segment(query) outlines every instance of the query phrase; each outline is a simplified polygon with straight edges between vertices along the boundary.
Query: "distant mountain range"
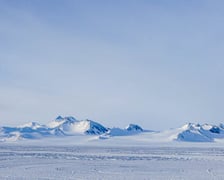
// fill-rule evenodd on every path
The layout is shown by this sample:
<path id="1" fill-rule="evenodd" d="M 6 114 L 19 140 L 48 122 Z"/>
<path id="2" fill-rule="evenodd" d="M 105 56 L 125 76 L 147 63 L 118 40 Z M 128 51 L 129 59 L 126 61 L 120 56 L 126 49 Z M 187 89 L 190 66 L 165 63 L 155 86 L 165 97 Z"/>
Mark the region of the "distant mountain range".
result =
<path id="1" fill-rule="evenodd" d="M 104 126 L 99 123 L 89 119 L 83 120 L 78 120 L 73 117 L 64 117 L 58 116 L 57 118 L 46 125 L 42 125 L 38 123 L 34 122 L 28 123 L 21 126 L 15 127 L 0 127 L 0 142 L 10 141 L 14 141 L 26 139 L 40 139 L 50 137 L 61 137 L 81 135 L 96 136 L 100 139 L 107 139 L 112 138 L 116 136 L 138 136 L 139 139 L 141 139 L 141 134 L 150 138 L 152 137 L 156 140 L 157 137 L 162 137 L 168 141 L 176 141 L 199 142 L 213 142 L 217 139 L 224 139 L 224 125 L 221 124 L 217 126 L 216 125 L 202 124 L 204 125 L 189 123 L 180 128 L 170 130 L 161 132 L 157 132 L 149 130 L 145 130 L 138 125 L 134 124 L 130 124 L 125 128 L 109 128 Z"/>

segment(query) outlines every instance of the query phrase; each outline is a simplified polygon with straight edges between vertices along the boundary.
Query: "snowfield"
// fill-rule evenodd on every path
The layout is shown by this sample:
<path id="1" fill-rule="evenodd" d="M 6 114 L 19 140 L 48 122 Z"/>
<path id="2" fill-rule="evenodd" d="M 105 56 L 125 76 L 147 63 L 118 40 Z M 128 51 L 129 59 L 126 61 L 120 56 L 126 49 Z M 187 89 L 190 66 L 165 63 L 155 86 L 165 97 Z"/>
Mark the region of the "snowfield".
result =
<path id="1" fill-rule="evenodd" d="M 7 180 L 28 180 L 32 179 L 45 180 L 49 179 L 53 180 L 58 179 L 89 179 L 93 180 L 122 179 L 132 180 L 139 179 L 166 179 L 178 180 L 181 179 L 200 179 L 204 180 L 217 179 L 224 179 L 223 166 L 224 168 L 224 125 L 219 125 L 199 124 L 189 123 L 179 128 L 167 130 L 162 132 L 147 130 L 135 124 L 130 124 L 125 128 L 120 128 L 116 127 L 110 128 L 104 126 L 97 122 L 90 120 L 77 120 L 72 117 L 62 117 L 60 116 L 45 126 L 35 122 L 28 123 L 24 125 L 16 127 L 0 127 L 0 179 Z"/>
<path id="2" fill-rule="evenodd" d="M 98 179 L 129 179 L 127 180 L 141 179 L 200 179 L 204 180 L 209 179 L 224 179 L 223 166 L 224 168 L 224 143 L 183 143 L 178 142 L 172 143 L 156 143 L 136 145 L 124 143 L 120 145 L 116 144 L 116 140 L 111 141 L 111 144 L 106 141 L 86 141 L 83 145 L 84 139 L 80 141 L 70 141 L 73 139 L 68 137 L 70 144 L 63 139 L 55 139 L 51 142 L 39 140 L 14 142 L 12 143 L 0 143 L 0 179 L 48 179 Z"/>

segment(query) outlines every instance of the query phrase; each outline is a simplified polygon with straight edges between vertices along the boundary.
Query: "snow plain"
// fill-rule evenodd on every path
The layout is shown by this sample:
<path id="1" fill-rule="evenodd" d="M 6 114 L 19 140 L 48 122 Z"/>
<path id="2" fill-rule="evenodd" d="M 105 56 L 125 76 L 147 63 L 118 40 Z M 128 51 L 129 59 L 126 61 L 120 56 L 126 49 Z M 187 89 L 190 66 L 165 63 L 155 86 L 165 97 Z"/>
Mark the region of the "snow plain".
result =
<path id="1" fill-rule="evenodd" d="M 43 180 L 50 179 L 89 179 L 93 180 L 118 179 L 125 179 L 129 180 L 142 179 L 200 179 L 204 180 L 211 179 L 224 179 L 224 174 L 223 170 L 224 164 L 224 145 L 222 142 L 216 143 L 198 143 L 176 142 L 141 142 L 131 137 L 118 137 L 110 139 L 100 140 L 96 137 L 84 136 L 74 136 L 65 138 L 52 138 L 43 140 L 27 140 L 21 141 L 0 143 L 0 179 L 16 179 L 22 180 L 39 179 Z"/>
<path id="2" fill-rule="evenodd" d="M 63 117 L 59 116 L 47 125 L 42 125 L 34 122 L 16 127 L 0 127 L 0 180 L 33 180 L 78 179 L 104 180 L 111 179 L 121 180 L 152 179 L 176 180 L 183 179 L 198 179 L 196 180 L 224 179 L 223 166 L 224 168 L 224 124 L 216 125 L 189 123 L 179 128 L 171 129 L 162 132 L 146 130 L 135 124 L 131 124 L 124 128 L 108 128 L 92 120 L 77 120 L 72 117 Z"/>

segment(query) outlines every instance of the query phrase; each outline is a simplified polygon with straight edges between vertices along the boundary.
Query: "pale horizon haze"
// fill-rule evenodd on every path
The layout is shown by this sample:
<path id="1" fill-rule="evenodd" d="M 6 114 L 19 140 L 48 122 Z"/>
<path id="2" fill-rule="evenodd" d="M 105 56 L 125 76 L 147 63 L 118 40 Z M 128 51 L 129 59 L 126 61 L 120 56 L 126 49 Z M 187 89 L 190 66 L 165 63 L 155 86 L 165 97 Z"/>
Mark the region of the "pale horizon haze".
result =
<path id="1" fill-rule="evenodd" d="M 18 125 L 33 121 L 45 124 L 59 116 L 73 116 L 78 119 L 91 119 L 110 127 L 124 127 L 130 123 L 136 123 L 146 129 L 161 130 L 181 126 L 187 122 L 216 124 L 224 122 L 224 34 L 224 10 L 224 1 L 200 0 L 196 1 L 174 0 L 169 1 L 163 0 L 115 0 L 111 1 L 95 0 L 78 1 L 74 0 L 31 0 L 0 0 L 0 126 L 7 125 Z"/>

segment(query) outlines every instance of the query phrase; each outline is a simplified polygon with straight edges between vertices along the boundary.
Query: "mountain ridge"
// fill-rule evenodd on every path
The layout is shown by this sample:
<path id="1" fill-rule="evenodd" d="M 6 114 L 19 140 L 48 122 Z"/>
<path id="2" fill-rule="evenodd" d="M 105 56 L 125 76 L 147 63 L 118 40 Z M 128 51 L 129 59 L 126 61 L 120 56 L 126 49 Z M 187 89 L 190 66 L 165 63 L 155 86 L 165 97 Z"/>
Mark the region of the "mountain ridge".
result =
<path id="1" fill-rule="evenodd" d="M 112 138 L 116 136 L 120 137 L 123 136 L 135 136 L 141 138 L 140 134 L 142 134 L 150 139 L 153 136 L 155 140 L 159 137 L 164 137 L 167 141 L 190 142 L 214 142 L 218 139 L 224 139 L 224 125 L 222 124 L 217 125 L 188 123 L 179 128 L 158 132 L 159 131 L 145 130 L 140 126 L 136 124 L 130 124 L 125 128 L 121 128 L 117 127 L 109 128 L 95 121 L 87 119 L 83 120 L 78 120 L 71 116 L 67 116 L 63 117 L 59 115 L 57 118 L 45 125 L 40 124 L 37 122 L 30 122 L 20 126 L 14 127 L 8 127 L 4 126 L 0 127 L 0 142 L 9 141 L 14 141 L 28 139 L 40 139 L 50 137 L 60 137 L 81 135 L 84 136 L 96 136 L 100 139 L 108 139 Z"/>

